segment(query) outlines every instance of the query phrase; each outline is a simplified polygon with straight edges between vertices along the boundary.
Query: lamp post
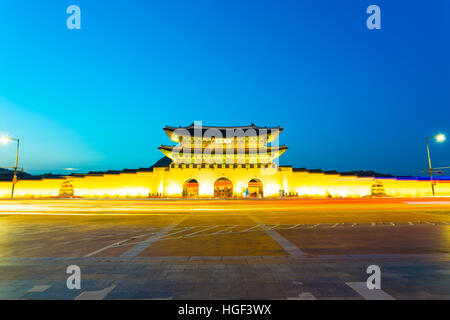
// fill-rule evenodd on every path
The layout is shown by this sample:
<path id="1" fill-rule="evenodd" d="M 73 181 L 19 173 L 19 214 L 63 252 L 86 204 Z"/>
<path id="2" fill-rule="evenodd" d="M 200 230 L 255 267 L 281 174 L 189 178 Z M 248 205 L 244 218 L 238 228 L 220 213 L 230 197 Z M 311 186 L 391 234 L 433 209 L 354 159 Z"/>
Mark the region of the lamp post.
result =
<path id="1" fill-rule="evenodd" d="M 433 180 L 433 170 L 432 166 L 431 161 L 429 146 L 429 140 L 434 139 L 438 142 L 442 142 L 446 140 L 446 139 L 445 135 L 441 134 L 438 134 L 438 135 L 431 137 L 426 137 L 427 152 L 428 158 L 428 164 L 429 166 L 428 171 L 429 173 L 431 186 L 433 198 L 435 195 L 435 190 Z"/>
<path id="2" fill-rule="evenodd" d="M 10 141 L 16 141 L 17 143 L 17 148 L 16 153 L 15 164 L 13 168 L 14 170 L 13 178 L 12 183 L 11 195 L 11 199 L 13 199 L 14 195 L 14 191 L 15 185 L 17 181 L 17 174 L 18 164 L 19 148 L 20 140 L 17 138 L 12 138 L 7 136 L 3 136 L 0 138 L 0 142 L 4 144 L 6 144 Z"/>

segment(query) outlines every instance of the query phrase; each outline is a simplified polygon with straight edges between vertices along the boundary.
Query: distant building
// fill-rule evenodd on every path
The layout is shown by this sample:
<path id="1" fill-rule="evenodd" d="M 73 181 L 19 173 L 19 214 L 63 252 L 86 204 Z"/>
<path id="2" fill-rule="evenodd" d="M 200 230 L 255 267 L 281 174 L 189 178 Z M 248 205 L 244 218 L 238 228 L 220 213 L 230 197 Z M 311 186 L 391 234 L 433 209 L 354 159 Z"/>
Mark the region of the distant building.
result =
<path id="1" fill-rule="evenodd" d="M 159 149 L 166 157 L 150 168 L 116 171 L 99 172 L 33 180 L 23 179 L 18 182 L 15 189 L 15 196 L 25 198 L 55 197 L 116 198 L 138 197 L 191 198 L 261 198 L 314 197 L 370 197 L 374 196 L 413 197 L 431 196 L 430 178 L 371 176 L 364 172 L 360 174 L 340 174 L 335 171 L 310 170 L 277 165 L 278 158 L 288 149 L 283 145 L 278 145 L 278 137 L 283 129 L 279 127 L 259 127 L 254 125 L 239 127 L 209 127 L 193 124 L 186 127 L 165 127 L 164 130 L 175 146 L 160 145 Z M 437 196 L 450 196 L 450 178 L 435 179 Z M 0 197 L 7 199 L 10 195 L 11 182 L 0 182 Z"/>

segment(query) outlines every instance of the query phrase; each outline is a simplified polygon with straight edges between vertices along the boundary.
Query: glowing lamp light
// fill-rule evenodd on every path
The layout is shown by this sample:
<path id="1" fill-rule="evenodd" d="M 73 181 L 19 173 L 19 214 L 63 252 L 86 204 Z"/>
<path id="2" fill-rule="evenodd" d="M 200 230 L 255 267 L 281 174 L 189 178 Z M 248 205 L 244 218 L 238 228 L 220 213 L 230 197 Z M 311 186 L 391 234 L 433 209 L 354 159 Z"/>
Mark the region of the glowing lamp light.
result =
<path id="1" fill-rule="evenodd" d="M 442 142 L 446 140 L 446 136 L 443 134 L 440 134 L 436 135 L 436 141 L 438 142 Z"/>
<path id="2" fill-rule="evenodd" d="M 10 138 L 6 136 L 1 136 L 0 139 L 0 143 L 5 144 L 7 144 L 10 140 Z"/>

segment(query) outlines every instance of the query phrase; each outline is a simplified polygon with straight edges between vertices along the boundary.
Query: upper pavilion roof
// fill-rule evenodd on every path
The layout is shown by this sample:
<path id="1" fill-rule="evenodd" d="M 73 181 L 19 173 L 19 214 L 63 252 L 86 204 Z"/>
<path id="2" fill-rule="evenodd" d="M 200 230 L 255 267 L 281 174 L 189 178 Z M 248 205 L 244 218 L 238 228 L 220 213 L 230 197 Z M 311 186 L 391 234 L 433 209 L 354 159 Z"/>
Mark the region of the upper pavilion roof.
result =
<path id="1" fill-rule="evenodd" d="M 178 129 L 183 129 L 188 131 L 189 133 L 194 134 L 194 130 L 202 129 L 202 134 L 209 129 L 219 130 L 224 136 L 227 132 L 227 130 L 238 130 L 240 129 L 245 131 L 251 129 L 255 130 L 256 134 L 259 134 L 260 131 L 268 131 L 270 130 L 281 131 L 284 129 L 280 126 L 272 127 L 266 127 L 268 126 L 263 127 L 257 126 L 253 124 L 246 126 L 226 126 L 228 127 L 220 126 L 196 126 L 193 122 L 191 125 L 183 127 L 182 126 L 176 127 L 168 126 L 166 125 L 164 129 L 167 132 L 172 132 Z"/>
<path id="2" fill-rule="evenodd" d="M 188 136 L 193 137 L 201 134 L 201 138 L 209 129 L 211 134 L 218 131 L 222 136 L 224 138 L 230 138 L 230 132 L 237 131 L 242 131 L 245 136 L 253 136 L 266 135 L 270 136 L 269 142 L 273 142 L 283 129 L 281 126 L 271 127 L 263 127 L 257 126 L 253 124 L 246 126 L 230 126 L 226 127 L 222 126 L 196 126 L 193 122 L 191 125 L 183 127 L 181 126 L 177 127 L 167 126 L 167 125 L 163 128 L 166 133 L 172 141 L 179 142 L 179 136 Z"/>

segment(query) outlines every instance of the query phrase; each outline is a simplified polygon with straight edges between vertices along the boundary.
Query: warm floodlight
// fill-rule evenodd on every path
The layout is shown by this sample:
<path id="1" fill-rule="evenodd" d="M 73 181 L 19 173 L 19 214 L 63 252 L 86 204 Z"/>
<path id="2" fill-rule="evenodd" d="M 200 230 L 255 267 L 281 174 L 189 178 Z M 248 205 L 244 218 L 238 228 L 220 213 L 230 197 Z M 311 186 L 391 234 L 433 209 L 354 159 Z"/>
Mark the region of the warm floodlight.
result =
<path id="1" fill-rule="evenodd" d="M 1 136 L 0 138 L 0 142 L 3 144 L 7 144 L 10 140 L 10 138 L 6 136 Z"/>
<path id="2" fill-rule="evenodd" d="M 435 136 L 437 142 L 442 142 L 446 140 L 446 136 L 443 134 L 438 134 L 437 136 L 436 134 L 436 138 Z"/>
<path id="3" fill-rule="evenodd" d="M 17 138 L 12 138 L 8 136 L 5 135 L 0 137 L 0 143 L 5 144 L 6 144 L 10 141 L 16 141 L 17 143 L 17 149 L 15 161 L 15 166 L 12 168 L 14 169 L 13 174 L 12 184 L 11 195 L 11 199 L 13 199 L 14 195 L 14 188 L 17 181 L 18 158 L 19 154 L 19 146 L 20 140 Z"/>

